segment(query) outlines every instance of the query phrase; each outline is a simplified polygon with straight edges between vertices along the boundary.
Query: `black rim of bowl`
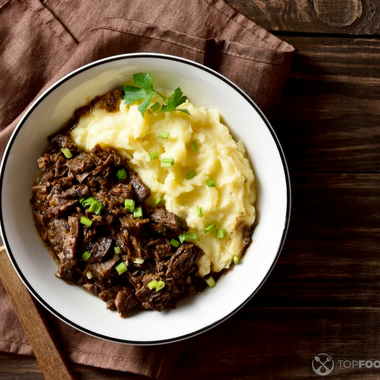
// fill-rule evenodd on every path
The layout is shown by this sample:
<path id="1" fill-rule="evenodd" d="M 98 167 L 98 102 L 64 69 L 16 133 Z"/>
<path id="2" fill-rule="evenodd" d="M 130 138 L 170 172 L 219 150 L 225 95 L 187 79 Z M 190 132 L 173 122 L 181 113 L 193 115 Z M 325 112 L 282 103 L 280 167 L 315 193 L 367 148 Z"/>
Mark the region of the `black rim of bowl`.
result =
<path id="1" fill-rule="evenodd" d="M 226 316 L 202 328 L 184 335 L 178 336 L 168 339 L 149 341 L 135 341 L 115 338 L 106 336 L 89 330 L 73 322 L 59 313 L 41 298 L 39 294 L 35 291 L 23 274 L 18 265 L 14 257 L 5 232 L 2 209 L 0 211 L 0 221 L 3 240 L 8 252 L 8 255 L 17 273 L 25 285 L 35 298 L 48 310 L 54 315 L 69 325 L 89 335 L 106 340 L 119 343 L 139 345 L 155 345 L 171 343 L 189 338 L 198 335 L 211 329 L 229 318 L 238 311 L 251 300 L 267 280 L 277 262 L 285 242 L 286 237 L 290 221 L 291 205 L 291 194 L 290 177 L 286 160 L 283 150 L 276 134 L 266 117 L 253 100 L 241 89 L 231 81 L 219 73 L 201 64 L 180 57 L 162 54 L 148 53 L 134 53 L 108 57 L 91 63 L 79 68 L 65 76 L 54 84 L 43 93 L 27 111 L 16 127 L 7 145 L 2 162 L 0 176 L 0 206 L 2 203 L 4 170 L 12 147 L 15 140 L 24 123 L 37 106 L 52 92 L 64 83 L 84 71 L 113 61 L 140 58 L 155 58 L 176 61 L 193 66 L 209 73 L 226 83 L 241 95 L 256 111 L 261 117 L 271 134 L 275 142 L 281 158 L 284 173 L 286 181 L 287 193 L 287 205 L 285 223 L 282 235 L 276 256 L 268 272 L 259 285 L 246 300 Z"/>

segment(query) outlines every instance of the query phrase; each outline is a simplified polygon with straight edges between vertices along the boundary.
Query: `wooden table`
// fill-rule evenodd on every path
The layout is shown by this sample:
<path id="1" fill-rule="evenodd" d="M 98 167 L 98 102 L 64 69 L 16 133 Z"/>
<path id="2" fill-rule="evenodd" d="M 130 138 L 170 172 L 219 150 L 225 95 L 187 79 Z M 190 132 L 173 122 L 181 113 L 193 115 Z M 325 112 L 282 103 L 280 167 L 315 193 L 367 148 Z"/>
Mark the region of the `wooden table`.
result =
<path id="1" fill-rule="evenodd" d="M 287 156 L 291 174 L 294 206 L 288 238 L 278 263 L 267 282 L 252 301 L 228 321 L 208 332 L 190 340 L 173 371 L 171 379 L 235 379 L 297 379 L 320 378 L 311 369 L 312 358 L 319 353 L 327 353 L 334 359 L 335 367 L 328 379 L 380 379 L 380 369 L 358 368 L 359 361 L 380 360 L 380 75 L 380 41 L 378 36 L 380 28 L 380 2 L 375 0 L 294 0 L 280 1 L 258 0 L 227 0 L 238 10 L 295 47 L 297 52 L 274 126 Z M 1 353 L 0 358 L 0 380 L 22 379 L 35 380 L 43 378 L 35 359 Z M 144 379 L 139 376 L 75 365 L 77 379 Z"/>

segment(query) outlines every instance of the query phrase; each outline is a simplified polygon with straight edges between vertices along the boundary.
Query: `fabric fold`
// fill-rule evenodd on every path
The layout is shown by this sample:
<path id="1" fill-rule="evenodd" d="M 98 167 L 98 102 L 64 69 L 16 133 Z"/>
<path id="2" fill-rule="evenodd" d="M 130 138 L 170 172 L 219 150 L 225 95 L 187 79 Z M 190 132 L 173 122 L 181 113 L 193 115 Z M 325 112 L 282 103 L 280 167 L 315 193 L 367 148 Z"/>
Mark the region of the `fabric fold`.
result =
<path id="1" fill-rule="evenodd" d="M 118 54 L 140 52 L 152 52 L 169 54 L 186 58 L 201 63 L 218 71 L 241 87 L 259 106 L 269 118 L 273 115 L 279 101 L 294 54 L 294 48 L 267 32 L 221 0 L 192 0 L 185 3 L 181 0 L 163 0 L 156 2 L 141 0 L 102 2 L 59 0 L 5 0 L 0 3 L 0 85 L 2 91 L 0 98 L 0 156 L 2 156 L 7 142 L 21 116 L 36 97 L 58 79 L 81 66 L 95 60 Z M 129 372 L 160 379 L 167 378 L 186 342 L 150 347 L 129 346 L 101 340 L 84 334 L 70 327 L 46 312 L 50 324 L 67 357 L 74 362 L 103 368 Z M 0 316 L 0 350 L 12 353 L 31 355 L 32 351 L 3 287 L 0 281 L 0 300 L 2 312 Z"/>

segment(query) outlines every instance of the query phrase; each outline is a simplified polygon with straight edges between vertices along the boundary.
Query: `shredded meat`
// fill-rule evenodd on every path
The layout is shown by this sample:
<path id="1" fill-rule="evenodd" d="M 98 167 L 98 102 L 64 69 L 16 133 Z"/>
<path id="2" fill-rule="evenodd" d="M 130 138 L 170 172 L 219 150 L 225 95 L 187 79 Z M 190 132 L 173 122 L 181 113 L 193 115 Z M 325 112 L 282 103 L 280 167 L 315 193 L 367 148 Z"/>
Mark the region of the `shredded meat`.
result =
<path id="1" fill-rule="evenodd" d="M 68 159 L 66 164 L 71 172 L 75 174 L 80 174 L 88 171 L 95 167 L 95 164 L 92 159 L 90 155 L 86 153 L 80 153 L 79 155 L 69 160 Z"/>
<path id="2" fill-rule="evenodd" d="M 33 194 L 31 201 L 35 223 L 41 237 L 60 262 L 55 275 L 67 282 L 79 285 L 89 292 L 101 298 L 110 310 L 117 310 L 121 317 L 126 317 L 132 308 L 139 308 L 161 310 L 166 307 L 173 307 L 179 299 L 201 290 L 196 264 L 202 254 L 202 250 L 193 244 L 185 243 L 177 249 L 170 244 L 170 240 L 188 230 L 185 222 L 162 207 L 152 208 L 145 203 L 150 194 L 150 190 L 142 181 L 136 172 L 129 167 L 127 161 L 114 149 L 97 145 L 88 153 L 81 151 L 67 135 L 61 132 L 49 138 L 49 145 L 46 151 L 37 161 L 39 171 L 36 182 L 32 188 Z M 121 96 L 120 91 L 113 91 L 103 98 L 98 99 L 100 106 L 110 112 L 115 111 L 119 106 Z M 127 198 L 135 201 L 135 207 L 143 207 L 143 217 L 137 217 L 126 209 L 124 203 Z M 100 212 L 90 205 L 83 205 L 83 200 L 93 199 L 102 206 Z M 77 117 L 86 113 L 85 109 L 77 111 L 66 129 L 67 134 Z M 61 151 L 62 147 L 70 150 L 74 157 L 67 159 Z M 123 167 L 127 175 L 125 179 L 119 179 L 116 173 Z M 165 284 L 160 290 L 153 287 L 155 283 Z M 95 103 L 93 101 L 86 109 L 91 110 Z M 86 223 L 80 222 L 85 218 Z"/>
<path id="3" fill-rule="evenodd" d="M 69 230 L 66 234 L 63 245 L 63 252 L 65 256 L 69 259 L 74 259 L 77 251 L 77 247 L 79 235 L 79 219 L 76 217 L 69 216 L 68 218 Z"/>

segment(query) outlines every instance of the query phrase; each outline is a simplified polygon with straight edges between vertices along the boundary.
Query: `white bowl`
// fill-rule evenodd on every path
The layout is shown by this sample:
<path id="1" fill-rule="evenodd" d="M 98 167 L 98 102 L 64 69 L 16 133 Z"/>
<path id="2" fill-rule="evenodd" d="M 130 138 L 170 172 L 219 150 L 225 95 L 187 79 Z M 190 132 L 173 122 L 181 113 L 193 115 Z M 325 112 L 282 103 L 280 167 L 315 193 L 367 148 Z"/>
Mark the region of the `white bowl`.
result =
<path id="1" fill-rule="evenodd" d="M 32 105 L 18 124 L 8 144 L 1 166 L 1 228 L 5 244 L 14 267 L 24 283 L 37 300 L 56 316 L 73 327 L 94 336 L 118 342 L 145 345 L 168 343 L 190 337 L 210 329 L 225 320 L 247 303 L 264 283 L 275 264 L 284 243 L 290 216 L 290 182 L 285 158 L 279 142 L 271 126 L 256 104 L 238 87 L 220 74 L 198 63 L 173 56 L 146 53 L 120 55 L 96 61 L 70 73 L 45 91 Z M 53 133 L 69 119 L 75 109 L 85 104 L 94 96 L 105 93 L 130 79 L 135 72 L 150 72 L 153 76 L 156 87 L 171 88 L 180 87 L 194 104 L 218 109 L 235 139 L 243 139 L 255 172 L 258 197 L 256 205 L 258 217 L 251 244 L 242 261 L 219 280 L 216 287 L 178 303 L 175 310 L 137 312 L 125 319 L 120 318 L 117 312 L 107 311 L 104 302 L 76 286 L 71 286 L 54 276 L 56 265 L 39 237 L 35 228 L 30 205 L 31 189 L 37 170 L 36 161 L 47 145 L 47 136 Z"/>

